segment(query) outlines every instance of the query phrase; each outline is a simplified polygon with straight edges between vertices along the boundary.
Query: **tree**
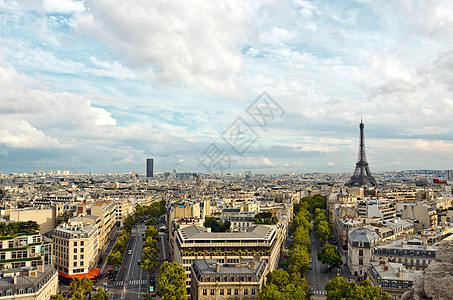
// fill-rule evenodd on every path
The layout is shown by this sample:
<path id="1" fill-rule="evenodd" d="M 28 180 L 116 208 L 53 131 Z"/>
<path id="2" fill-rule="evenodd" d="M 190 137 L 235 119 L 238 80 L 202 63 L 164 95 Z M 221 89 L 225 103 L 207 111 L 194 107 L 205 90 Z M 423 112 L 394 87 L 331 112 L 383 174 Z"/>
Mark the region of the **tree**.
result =
<path id="1" fill-rule="evenodd" d="M 117 251 L 116 251 L 114 252 L 113 252 L 107 256 L 107 262 L 110 266 L 111 265 L 117 266 L 122 264 L 122 256 L 121 252 Z"/>
<path id="2" fill-rule="evenodd" d="M 107 292 L 102 289 L 102 287 L 98 287 L 96 291 L 96 292 L 92 298 L 94 300 L 108 300 L 109 298 L 109 296 Z"/>
<path id="3" fill-rule="evenodd" d="M 56 295 L 52 295 L 50 296 L 50 300 L 66 300 L 65 296 L 64 298 L 62 294 L 58 294 Z"/>
<path id="4" fill-rule="evenodd" d="M 289 275 L 285 270 L 279 269 L 274 271 L 267 274 L 266 279 L 266 285 L 258 296 L 258 300 L 295 300 L 308 299 L 310 295 L 309 294 L 309 287 L 305 279 L 300 277 L 299 275 Z"/>
<path id="5" fill-rule="evenodd" d="M 381 290 L 376 286 L 372 287 L 368 280 L 361 281 L 357 283 L 355 282 L 350 282 L 345 279 L 341 277 L 336 277 L 326 284 L 327 300 L 341 300 L 345 299 L 354 300 L 390 300 L 392 299 L 387 292 Z"/>
<path id="6" fill-rule="evenodd" d="M 323 220 L 321 221 L 320 221 L 316 228 L 316 233 L 318 238 L 322 243 L 326 243 L 332 236 L 332 229 L 330 223 L 327 221 Z"/>
<path id="7" fill-rule="evenodd" d="M 143 250 L 141 266 L 142 268 L 150 273 L 157 269 L 158 268 L 160 263 L 158 255 L 158 248 L 156 247 L 144 247 Z"/>
<path id="8" fill-rule="evenodd" d="M 154 226 L 150 225 L 146 227 L 145 234 L 146 237 L 153 237 L 151 238 L 156 239 L 158 234 L 158 232 L 156 228 Z"/>
<path id="9" fill-rule="evenodd" d="M 186 291 L 186 283 L 187 277 L 184 268 L 181 267 L 175 262 L 170 263 L 166 261 L 160 266 L 160 272 L 158 276 L 157 294 L 162 297 L 163 300 L 187 300 Z"/>
<path id="10" fill-rule="evenodd" d="M 322 248 L 317 254 L 318 260 L 322 262 L 323 264 L 331 266 L 336 266 L 341 264 L 342 263 L 342 259 L 341 255 L 334 245 L 329 244 L 325 244 Z"/>
<path id="11" fill-rule="evenodd" d="M 293 234 L 293 238 L 292 245 L 299 245 L 303 247 L 310 253 L 311 251 L 311 243 L 309 231 L 303 227 L 298 227 Z"/>
<path id="12" fill-rule="evenodd" d="M 86 295 L 91 291 L 93 283 L 88 277 L 85 276 L 81 279 L 77 277 L 76 276 L 70 284 L 70 288 L 71 294 L 76 294 L 74 293 L 78 292 L 82 295 Z"/>
<path id="13" fill-rule="evenodd" d="M 292 274 L 292 273 L 299 274 L 299 276 L 302 276 L 304 272 L 308 271 L 309 269 L 309 254 L 305 247 L 299 245 L 295 245 L 297 246 L 292 247 L 289 252 L 289 273 Z"/>

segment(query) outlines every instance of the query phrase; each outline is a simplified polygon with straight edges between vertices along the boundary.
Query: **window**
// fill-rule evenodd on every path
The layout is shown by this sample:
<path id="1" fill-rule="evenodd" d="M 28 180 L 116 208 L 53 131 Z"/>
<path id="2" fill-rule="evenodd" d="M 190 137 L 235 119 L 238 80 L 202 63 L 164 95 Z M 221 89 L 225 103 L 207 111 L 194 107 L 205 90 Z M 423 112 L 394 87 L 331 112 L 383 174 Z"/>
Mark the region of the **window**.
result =
<path id="1" fill-rule="evenodd" d="M 237 289 L 234 290 L 234 295 L 239 295 L 239 290 Z"/>
<path id="2" fill-rule="evenodd" d="M 9 241 L 8 244 L 8 248 L 14 248 L 14 241 Z"/>
<path id="3" fill-rule="evenodd" d="M 213 289 L 210 290 L 210 295 L 215 295 L 215 290 Z"/>
<path id="4" fill-rule="evenodd" d="M 84 241 L 80 241 L 80 246 L 84 246 Z"/>
<path id="5" fill-rule="evenodd" d="M 244 295 L 248 295 L 248 289 L 244 289 Z"/>
<path id="6" fill-rule="evenodd" d="M 84 259 L 84 255 L 82 253 L 80 256 L 80 259 Z"/>
<path id="7" fill-rule="evenodd" d="M 74 255 L 74 260 L 77 260 L 77 255 Z"/>
<path id="8" fill-rule="evenodd" d="M 220 289 L 220 295 L 224 295 L 224 289 Z"/>
<path id="9" fill-rule="evenodd" d="M 85 261 L 80 261 L 80 266 L 83 266 L 84 262 Z"/>
<path id="10" fill-rule="evenodd" d="M 73 262 L 73 266 L 76 267 L 77 266 L 77 262 Z"/>
<path id="11" fill-rule="evenodd" d="M 256 289 L 251 289 L 251 295 L 255 295 L 256 293 Z"/>
<path id="12" fill-rule="evenodd" d="M 74 248 L 74 253 L 77 253 L 77 248 Z"/>
<path id="13" fill-rule="evenodd" d="M 203 289 L 202 292 L 203 295 L 207 295 L 207 289 Z"/>
<path id="14" fill-rule="evenodd" d="M 227 289 L 227 295 L 231 295 L 231 289 Z"/>
<path id="15" fill-rule="evenodd" d="M 359 256 L 363 256 L 363 249 L 359 249 Z"/>
<path id="16" fill-rule="evenodd" d="M 77 247 L 77 241 L 74 242 L 74 247 Z"/>
<path id="17" fill-rule="evenodd" d="M 84 248 L 80 248 L 80 252 L 84 252 Z"/>
<path id="18" fill-rule="evenodd" d="M 3 252 L 1 253 L 0 254 L 0 259 L 3 260 L 5 259 L 5 253 Z"/>
<path id="19" fill-rule="evenodd" d="M 363 265 L 363 259 L 361 256 L 359 259 L 359 265 Z"/>

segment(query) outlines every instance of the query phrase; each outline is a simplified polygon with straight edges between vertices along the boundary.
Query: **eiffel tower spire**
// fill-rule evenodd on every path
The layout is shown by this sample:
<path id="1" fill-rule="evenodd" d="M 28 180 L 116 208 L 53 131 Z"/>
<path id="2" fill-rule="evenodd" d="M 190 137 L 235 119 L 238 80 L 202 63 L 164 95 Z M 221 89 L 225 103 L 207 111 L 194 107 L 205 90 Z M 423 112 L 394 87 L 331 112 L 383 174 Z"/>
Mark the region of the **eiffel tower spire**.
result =
<path id="1" fill-rule="evenodd" d="M 348 184 L 353 185 L 357 185 L 362 186 L 370 184 L 376 186 L 377 184 L 375 179 L 371 173 L 367 160 L 365 146 L 364 129 L 364 125 L 361 117 L 361 122 L 359 126 L 360 130 L 360 141 L 358 157 L 355 170 L 353 175 L 348 183 Z"/>

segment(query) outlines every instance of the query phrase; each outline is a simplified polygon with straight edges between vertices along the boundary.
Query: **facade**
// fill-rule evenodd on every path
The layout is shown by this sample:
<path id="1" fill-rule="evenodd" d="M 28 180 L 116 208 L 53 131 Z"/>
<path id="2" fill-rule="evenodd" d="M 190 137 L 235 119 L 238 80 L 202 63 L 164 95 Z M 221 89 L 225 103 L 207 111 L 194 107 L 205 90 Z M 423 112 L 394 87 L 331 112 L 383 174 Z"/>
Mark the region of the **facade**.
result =
<path id="1" fill-rule="evenodd" d="M 147 159 L 146 164 L 147 162 L 146 169 L 146 177 L 154 177 L 153 174 L 153 159 Z"/>
<path id="2" fill-rule="evenodd" d="M 115 201 L 100 201 L 95 203 L 91 207 L 87 207 L 87 211 L 90 215 L 99 217 L 98 222 L 97 220 L 98 236 L 99 240 L 98 245 L 99 251 L 100 253 L 105 251 L 110 241 L 113 237 L 116 231 L 116 220 Z"/>
<path id="3" fill-rule="evenodd" d="M 351 272 L 356 275 L 364 275 L 371 261 L 371 252 L 374 247 L 379 240 L 379 235 L 375 232 L 368 229 L 362 228 L 357 228 L 349 233 L 348 240 L 348 265 Z"/>
<path id="4" fill-rule="evenodd" d="M 40 226 L 40 234 L 52 231 L 56 226 L 56 208 L 54 207 L 43 208 L 35 207 L 26 207 L 28 208 L 14 209 L 6 209 L 4 216 L 11 221 L 17 222 L 22 221 L 36 221 Z"/>
<path id="5" fill-rule="evenodd" d="M 438 217 L 437 212 L 434 208 L 429 205 L 425 204 L 405 204 L 402 210 L 402 218 L 414 218 L 418 220 L 419 228 L 416 228 L 416 230 L 420 230 L 427 229 L 434 227 L 438 225 Z"/>
<path id="6" fill-rule="evenodd" d="M 358 218 L 366 219 L 370 219 L 383 220 L 395 218 L 396 214 L 396 208 L 394 204 L 389 201 L 373 200 L 369 200 L 365 201 L 361 201 L 357 202 L 357 214 Z"/>
<path id="7" fill-rule="evenodd" d="M 265 277 L 267 273 L 266 263 L 263 261 L 258 262 L 254 260 L 244 260 L 240 263 L 234 264 L 221 264 L 214 260 L 199 259 L 194 261 L 191 267 L 191 300 L 238 299 L 256 299 L 263 286 Z"/>
<path id="8" fill-rule="evenodd" d="M 44 241 L 39 233 L 35 232 L 36 233 L 21 233 L 8 237 L 0 237 L 0 270 L 19 268 L 24 267 L 33 267 L 45 265 L 52 265 L 52 246 L 50 241 Z"/>
<path id="9" fill-rule="evenodd" d="M 3 300 L 15 299 L 24 300 L 45 300 L 50 299 L 50 296 L 58 293 L 58 275 L 54 268 L 50 265 L 45 266 L 41 265 L 36 267 L 17 268 L 13 269 L 5 270 L 0 273 L 0 298 Z"/>
<path id="10" fill-rule="evenodd" d="M 416 277 L 422 276 L 423 272 L 421 271 L 407 270 L 402 264 L 382 261 L 377 262 L 372 262 L 370 266 L 367 271 L 367 277 L 370 281 L 373 286 L 378 286 L 381 290 L 385 291 L 395 300 L 400 300 L 405 292 L 410 290 Z"/>
<path id="11" fill-rule="evenodd" d="M 431 246 L 423 245 L 421 240 L 415 239 L 400 239 L 388 243 L 375 246 L 372 252 L 372 261 L 388 261 L 400 263 L 406 267 L 418 269 L 424 269 L 434 260 L 437 252 L 437 247 Z"/>
<path id="12" fill-rule="evenodd" d="M 190 226 L 176 230 L 175 241 L 174 260 L 181 266 L 185 268 L 188 277 L 187 288 L 190 288 L 191 274 L 190 269 L 193 262 L 202 259 L 211 259 L 223 264 L 234 264 L 246 259 L 257 259 L 265 262 L 269 271 L 275 270 L 278 266 L 278 262 L 282 249 L 283 242 L 286 238 L 286 231 L 280 223 L 276 225 L 255 225 L 248 228 L 243 232 L 210 232 L 210 228 L 206 228 L 198 226 Z"/>
<path id="13" fill-rule="evenodd" d="M 128 199 L 123 198 L 125 199 L 119 199 L 115 200 L 115 215 L 116 226 L 121 228 L 122 226 L 123 228 L 123 223 L 126 218 L 133 213 L 135 208 L 133 202 L 128 200 Z"/>
<path id="14" fill-rule="evenodd" d="M 93 278 L 97 276 L 96 272 L 100 271 L 95 267 L 98 257 L 98 246 L 99 240 L 97 227 L 86 224 L 74 222 L 66 223 L 58 227 L 54 230 L 52 238 L 54 262 L 55 267 L 61 277 L 71 280 L 76 276 L 79 277 L 87 276 Z"/>
<path id="15" fill-rule="evenodd" d="M 253 216 L 247 215 L 237 214 L 239 215 L 235 215 L 231 216 L 229 220 L 231 224 L 230 230 L 235 232 L 238 231 L 246 231 L 247 228 L 253 225 L 254 220 Z"/>

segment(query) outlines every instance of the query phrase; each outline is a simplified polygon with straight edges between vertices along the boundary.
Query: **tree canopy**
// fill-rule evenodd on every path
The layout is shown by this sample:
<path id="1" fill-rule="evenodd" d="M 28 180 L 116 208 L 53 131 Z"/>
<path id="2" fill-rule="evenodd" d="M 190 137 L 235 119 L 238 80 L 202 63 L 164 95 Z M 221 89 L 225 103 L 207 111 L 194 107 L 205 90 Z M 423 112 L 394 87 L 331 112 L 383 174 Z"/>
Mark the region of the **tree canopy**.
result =
<path id="1" fill-rule="evenodd" d="M 20 233 L 28 233 L 37 232 L 41 229 L 38 223 L 34 221 L 20 221 L 18 222 L 11 222 L 7 224 L 4 222 L 0 222 L 0 236 L 11 236 Z"/>
<path id="2" fill-rule="evenodd" d="M 255 215 L 254 220 L 254 224 L 262 224 L 273 225 L 277 223 L 277 218 L 273 216 L 271 212 L 263 212 Z"/>
<path id="3" fill-rule="evenodd" d="M 341 255 L 334 245 L 328 244 L 327 244 L 322 247 L 322 249 L 317 253 L 317 257 L 319 261 L 326 265 L 333 266 L 341 265 L 342 261 L 342 259 Z"/>
<path id="4" fill-rule="evenodd" d="M 215 217 L 207 216 L 205 219 L 205 227 L 210 228 L 212 232 L 226 232 L 230 230 L 230 225 L 231 225 L 229 221 L 225 221 L 224 223 L 219 223 Z"/>
<path id="5" fill-rule="evenodd" d="M 70 288 L 71 294 L 74 294 L 79 293 L 84 296 L 85 295 L 86 295 L 91 291 L 93 283 L 88 277 L 85 276 L 82 278 L 75 277 L 70 284 Z"/>
<path id="6" fill-rule="evenodd" d="M 92 298 L 92 300 L 107 300 L 109 299 L 109 295 L 108 294 L 102 287 L 98 287 L 96 291 L 96 292 Z"/>
<path id="7" fill-rule="evenodd" d="M 274 271 L 267 274 L 266 279 L 266 285 L 258 296 L 258 300 L 292 300 L 309 299 L 310 295 L 309 291 L 309 287 L 305 279 L 300 277 L 299 275 L 292 276 L 282 269 L 278 269 Z"/>
<path id="8" fill-rule="evenodd" d="M 186 291 L 186 283 L 187 277 L 184 268 L 181 267 L 175 262 L 170 263 L 166 261 L 160 266 L 160 272 L 158 278 L 157 295 L 161 296 L 163 300 L 187 300 Z"/>
<path id="9" fill-rule="evenodd" d="M 387 292 L 383 291 L 376 286 L 372 287 L 368 280 L 357 282 L 348 282 L 345 278 L 341 277 L 336 277 L 332 280 L 326 284 L 327 300 L 342 300 L 346 299 L 351 300 L 390 300 L 392 299 Z"/>

